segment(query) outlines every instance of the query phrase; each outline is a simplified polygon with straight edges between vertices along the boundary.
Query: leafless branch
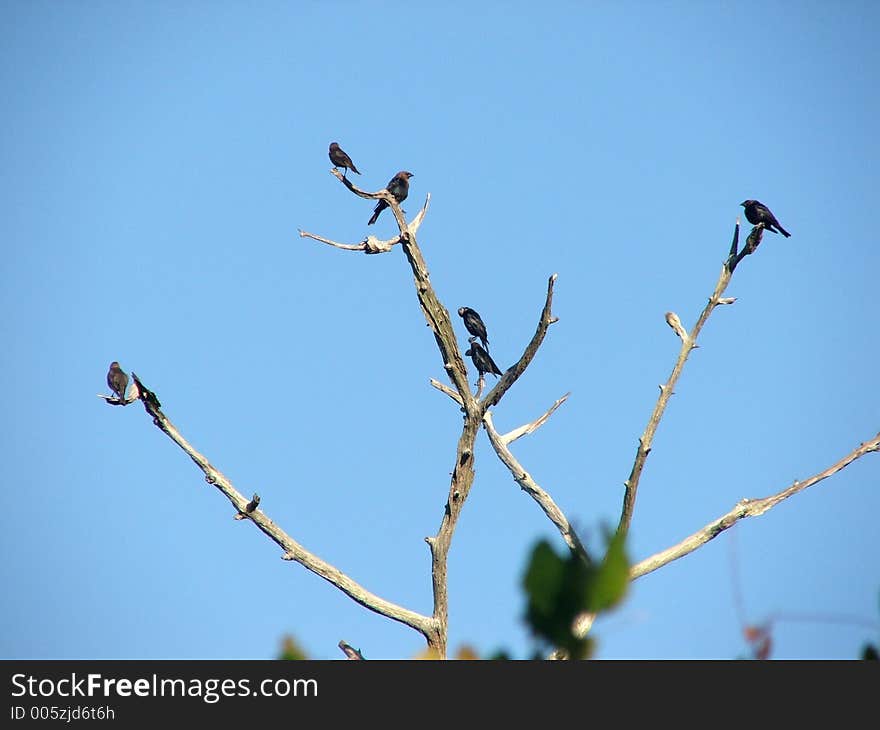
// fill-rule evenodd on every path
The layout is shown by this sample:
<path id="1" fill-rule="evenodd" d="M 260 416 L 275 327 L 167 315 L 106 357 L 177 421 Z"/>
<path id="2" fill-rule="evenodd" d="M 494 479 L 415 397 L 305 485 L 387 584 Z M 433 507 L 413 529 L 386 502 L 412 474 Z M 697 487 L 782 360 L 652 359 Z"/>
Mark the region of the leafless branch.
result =
<path id="1" fill-rule="evenodd" d="M 498 456 L 511 473 L 514 479 L 526 493 L 534 499 L 557 528 L 566 544 L 571 550 L 581 556 L 586 562 L 590 562 L 590 557 L 576 533 L 562 511 L 555 503 L 550 495 L 540 487 L 512 454 L 503 439 L 497 432 L 493 423 L 491 411 L 486 411 L 483 417 L 483 422 L 490 441 Z"/>
<path id="2" fill-rule="evenodd" d="M 354 251 L 366 251 L 366 239 L 360 243 L 356 244 L 344 244 L 336 242 L 318 235 L 307 232 L 299 229 L 299 234 L 301 238 L 309 238 L 329 245 L 340 249 Z M 389 242 L 389 248 L 393 243 Z M 394 240 L 395 243 L 400 241 Z"/>
<path id="3" fill-rule="evenodd" d="M 364 191 L 357 186 L 341 172 L 337 168 L 332 168 L 329 172 L 333 175 L 349 189 L 353 193 L 361 198 L 374 200 L 383 199 L 389 202 L 396 201 L 386 189 L 375 192 Z"/>
<path id="4" fill-rule="evenodd" d="M 424 220 L 428 210 L 431 195 L 427 192 L 425 202 L 419 212 L 415 217 L 408 225 L 408 229 L 412 234 L 416 233 Z"/>
<path id="5" fill-rule="evenodd" d="M 549 277 L 545 303 L 536 331 L 520 359 L 506 371 L 495 386 L 480 403 L 481 407 L 484 412 L 489 408 L 497 404 L 508 390 L 522 374 L 531 362 L 541 345 L 550 325 L 558 321 L 557 317 L 552 316 L 552 302 L 554 285 L 558 275 L 555 273 Z"/>
<path id="6" fill-rule="evenodd" d="M 454 390 L 448 386 L 431 377 L 430 382 L 432 386 L 444 393 L 461 406 L 463 406 L 463 402 L 459 394 Z"/>
<path id="7" fill-rule="evenodd" d="M 763 232 L 765 228 L 763 223 L 759 223 L 751 229 L 745 246 L 741 251 L 737 252 L 738 235 L 734 238 L 727 264 L 727 267 L 731 273 L 735 270 L 744 257 L 755 252 L 762 240 Z M 737 218 L 737 232 L 739 227 L 739 218 Z"/>
<path id="8" fill-rule="evenodd" d="M 193 448 L 161 410 L 153 392 L 141 387 L 141 397 L 145 410 L 152 418 L 154 424 L 182 449 L 203 472 L 208 483 L 213 485 L 229 499 L 238 514 L 245 516 L 265 534 L 284 550 L 283 559 L 295 561 L 335 586 L 365 608 L 415 629 L 427 638 L 435 632 L 434 622 L 431 618 L 398 606 L 368 591 L 342 572 L 304 548 L 257 508 L 260 499 L 256 494 L 250 501 L 235 489 L 229 480 L 209 462 L 207 458 Z"/>
<path id="9" fill-rule="evenodd" d="M 338 645 L 348 660 L 364 660 L 365 658 L 360 650 L 353 647 L 341 639 Z"/>
<path id="10" fill-rule="evenodd" d="M 299 230 L 300 237 L 310 238 L 327 244 L 340 249 L 346 250 L 363 252 L 369 254 L 387 253 L 396 245 L 401 243 L 400 236 L 383 240 L 371 235 L 366 238 L 359 244 L 342 244 L 311 233 Z"/>
<path id="11" fill-rule="evenodd" d="M 139 391 L 137 382 L 135 381 L 129 386 L 128 391 L 124 399 L 122 399 L 114 395 L 100 394 L 95 394 L 100 398 L 110 405 L 126 406 L 134 402 L 139 399 Z"/>
<path id="12" fill-rule="evenodd" d="M 531 433 L 544 424 L 555 411 L 560 406 L 567 400 L 570 395 L 570 391 L 560 398 L 540 417 L 534 421 L 519 427 L 505 434 L 500 437 L 503 443 L 507 445 L 520 438 Z"/>
<path id="13" fill-rule="evenodd" d="M 803 481 L 796 481 L 789 487 L 771 496 L 758 499 L 745 499 L 736 504 L 732 509 L 679 543 L 640 562 L 631 568 L 631 578 L 636 579 L 694 551 L 720 534 L 742 519 L 761 515 L 781 502 L 831 476 L 866 454 L 880 451 L 880 432 L 873 439 L 860 445 L 833 465 Z"/>
<path id="14" fill-rule="evenodd" d="M 639 440 L 636 456 L 629 477 L 625 483 L 625 492 L 618 530 L 625 532 L 629 530 L 633 515 L 639 482 L 647 457 L 651 450 L 655 434 L 690 352 L 697 347 L 696 341 L 703 327 L 716 306 L 722 303 L 722 296 L 730 281 L 733 269 L 724 264 L 714 290 L 708 302 L 690 333 L 686 333 L 677 316 L 673 313 L 667 313 L 667 321 L 681 339 L 681 347 L 674 367 L 666 383 L 660 386 L 660 394 L 645 430 Z M 734 234 L 734 243 L 731 248 L 733 252 L 739 235 L 739 221 L 737 221 Z M 730 300 L 725 300 L 724 304 L 729 304 Z"/>

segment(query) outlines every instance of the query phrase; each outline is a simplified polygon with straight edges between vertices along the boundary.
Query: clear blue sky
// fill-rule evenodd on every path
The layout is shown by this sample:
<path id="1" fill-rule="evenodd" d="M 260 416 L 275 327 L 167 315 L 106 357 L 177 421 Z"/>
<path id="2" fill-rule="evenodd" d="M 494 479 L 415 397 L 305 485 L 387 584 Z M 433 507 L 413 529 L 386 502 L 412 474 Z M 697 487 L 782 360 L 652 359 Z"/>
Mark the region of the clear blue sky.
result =
<path id="1" fill-rule="evenodd" d="M 509 367 L 532 335 L 550 273 L 558 272 L 554 325 L 537 359 L 494 414 L 502 432 L 533 419 L 567 390 L 573 395 L 542 430 L 512 446 L 517 456 L 589 539 L 616 522 L 636 443 L 679 348 L 663 314 L 673 309 L 690 328 L 713 288 L 744 198 L 767 202 L 793 237 L 772 236 L 737 272 L 728 293 L 739 300 L 714 314 L 680 381 L 643 476 L 629 548 L 636 561 L 677 542 L 746 498 L 766 496 L 825 468 L 879 430 L 877 297 L 878 6 L 870 2 L 467 3 L 3 2 L 0 167 L 4 404 L 0 464 L 6 507 L 1 539 L 0 656 L 18 658 L 259 658 L 276 656 L 282 635 L 292 632 L 314 658 L 342 658 L 335 644 L 343 638 L 372 658 L 409 657 L 425 646 L 415 632 L 366 611 L 294 563 L 247 522 L 233 522 L 231 506 L 137 406 L 112 409 L 97 398 L 112 359 L 157 391 L 168 417 L 244 494 L 261 493 L 264 511 L 305 546 L 387 599 L 427 614 L 431 607 L 427 537 L 439 528 L 460 424 L 459 410 L 427 382 L 445 375 L 401 250 L 369 258 L 298 238 L 299 227 L 350 244 L 364 238 L 371 209 L 328 174 L 327 144 L 337 139 L 363 172 L 356 183 L 379 190 L 399 168 L 414 172 L 407 209 L 412 216 L 430 191 L 433 205 L 418 235 L 436 290 L 450 311 L 467 304 L 483 314 L 498 365 Z M 880 456 L 870 455 L 838 475 L 635 584 L 625 605 L 595 626 L 601 658 L 732 658 L 747 654 L 736 609 L 736 572 L 749 622 L 787 614 L 774 628 L 774 657 L 855 658 L 865 641 L 880 639 Z M 519 490 L 480 434 L 475 485 L 457 530 L 450 559 L 450 645 L 529 653 L 519 584 L 527 554 L 538 538 L 560 539 L 536 505 Z M 385 213 L 374 233 L 391 236 L 393 219 Z"/>

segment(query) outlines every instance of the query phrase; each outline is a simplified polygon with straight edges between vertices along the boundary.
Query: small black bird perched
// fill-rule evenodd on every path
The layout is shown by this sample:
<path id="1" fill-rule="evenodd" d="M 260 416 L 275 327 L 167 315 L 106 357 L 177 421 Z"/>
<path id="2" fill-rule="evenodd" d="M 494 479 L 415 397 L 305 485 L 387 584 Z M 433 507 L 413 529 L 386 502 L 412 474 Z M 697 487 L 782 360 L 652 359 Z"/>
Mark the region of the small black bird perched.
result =
<path id="1" fill-rule="evenodd" d="M 460 307 L 457 312 L 463 319 L 465 327 L 470 334 L 480 338 L 484 347 L 488 352 L 488 340 L 486 328 L 479 314 L 474 310 L 468 307 Z"/>
<path id="2" fill-rule="evenodd" d="M 402 203 L 407 198 L 409 189 L 409 179 L 414 175 L 407 171 L 400 171 L 390 180 L 386 188 L 391 195 L 395 198 L 398 203 Z M 390 205 L 384 200 L 379 200 L 367 225 L 373 225 L 382 211 Z"/>
<path id="3" fill-rule="evenodd" d="M 766 229 L 775 233 L 780 233 L 786 237 L 790 237 L 791 234 L 784 229 L 770 210 L 763 204 L 756 200 L 748 199 L 739 204 L 745 208 L 745 216 L 749 223 L 756 225 L 759 223 L 763 223 Z"/>
<path id="4" fill-rule="evenodd" d="M 329 147 L 329 157 L 335 168 L 342 167 L 344 170 L 344 177 L 346 176 L 348 168 L 357 174 L 360 174 L 353 162 L 348 154 L 344 152 L 336 142 L 332 142 Z"/>
<path id="5" fill-rule="evenodd" d="M 107 382 L 109 387 L 120 400 L 125 400 L 125 393 L 128 385 L 129 379 L 126 373 L 122 370 L 117 361 L 113 361 L 110 365 L 107 375 Z"/>
<path id="6" fill-rule="evenodd" d="M 477 337 L 469 337 L 470 347 L 464 354 L 471 356 L 474 366 L 477 368 L 480 378 L 486 373 L 490 373 L 497 376 L 503 375 L 500 370 L 486 350 L 480 344 L 475 341 Z"/>

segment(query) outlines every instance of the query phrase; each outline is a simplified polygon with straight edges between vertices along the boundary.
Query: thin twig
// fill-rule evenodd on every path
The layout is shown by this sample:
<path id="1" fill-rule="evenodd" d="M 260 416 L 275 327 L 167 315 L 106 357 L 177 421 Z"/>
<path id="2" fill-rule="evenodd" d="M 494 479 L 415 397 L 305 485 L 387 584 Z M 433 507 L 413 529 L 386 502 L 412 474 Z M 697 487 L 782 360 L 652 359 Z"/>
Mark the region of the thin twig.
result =
<path id="1" fill-rule="evenodd" d="M 500 437 L 503 443 L 507 445 L 524 436 L 532 433 L 546 422 L 549 418 L 570 396 L 570 391 L 554 402 L 554 403 L 544 414 L 534 421 L 519 427 L 505 434 Z"/>
<path id="2" fill-rule="evenodd" d="M 660 394 L 645 430 L 639 440 L 635 459 L 629 477 L 625 483 L 625 491 L 618 531 L 628 532 L 632 520 L 640 478 L 656 432 L 667 405 L 691 351 L 697 347 L 696 340 L 712 312 L 721 303 L 722 295 L 730 282 L 732 271 L 725 262 L 714 290 L 708 302 L 690 333 L 685 333 L 678 316 L 671 312 L 666 315 L 667 321 L 681 339 L 681 347 L 674 367 L 666 383 L 660 386 Z M 738 240 L 739 230 L 738 221 L 734 233 L 734 240 Z"/>
<path id="3" fill-rule="evenodd" d="M 338 645 L 348 660 L 366 660 L 360 649 L 356 649 L 342 639 Z"/>
<path id="4" fill-rule="evenodd" d="M 341 172 L 337 168 L 332 168 L 329 172 L 333 175 L 349 189 L 353 193 L 361 198 L 374 200 L 383 199 L 390 203 L 396 201 L 386 188 L 375 192 L 370 192 L 361 189 L 357 186 Z"/>
<path id="5" fill-rule="evenodd" d="M 358 244 L 344 244 L 336 242 L 318 235 L 307 232 L 300 229 L 298 231 L 301 238 L 309 238 L 329 245 L 339 249 L 354 251 L 366 251 L 366 240 Z"/>
<path id="6" fill-rule="evenodd" d="M 460 395 L 454 390 L 448 386 L 433 378 L 431 378 L 429 382 L 434 387 L 444 393 L 461 406 L 463 406 L 463 402 Z"/>
<path id="7" fill-rule="evenodd" d="M 427 213 L 431 197 L 430 193 L 427 193 L 425 202 L 419 212 L 415 217 L 408 225 L 408 229 L 412 234 L 416 233 L 424 220 Z"/>

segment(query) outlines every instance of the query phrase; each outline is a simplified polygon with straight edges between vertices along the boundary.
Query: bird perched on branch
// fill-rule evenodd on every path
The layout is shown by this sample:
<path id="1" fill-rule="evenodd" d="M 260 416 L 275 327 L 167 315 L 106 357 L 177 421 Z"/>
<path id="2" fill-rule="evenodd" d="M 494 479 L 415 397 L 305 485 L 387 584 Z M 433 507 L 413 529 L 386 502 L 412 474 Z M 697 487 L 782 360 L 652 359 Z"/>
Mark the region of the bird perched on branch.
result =
<path id="1" fill-rule="evenodd" d="M 486 373 L 490 373 L 497 376 L 503 375 L 500 370 L 486 350 L 476 341 L 477 337 L 473 336 L 469 338 L 470 347 L 465 353 L 466 356 L 470 356 L 481 378 Z"/>
<path id="2" fill-rule="evenodd" d="M 117 361 L 113 361 L 110 365 L 107 375 L 107 383 L 113 393 L 121 400 L 125 400 L 125 394 L 129 380 L 127 374 L 122 370 Z"/>
<path id="3" fill-rule="evenodd" d="M 749 223 L 756 225 L 759 223 L 763 223 L 766 229 L 775 233 L 780 233 L 786 237 L 790 237 L 791 234 L 784 229 L 770 210 L 763 204 L 756 200 L 748 199 L 739 204 L 745 208 L 745 216 Z"/>
<path id="4" fill-rule="evenodd" d="M 360 174 L 349 155 L 341 149 L 337 142 L 332 142 L 329 147 L 329 157 L 334 166 L 338 168 L 341 167 L 344 169 L 344 178 L 349 168 L 356 174 Z"/>
<path id="5" fill-rule="evenodd" d="M 400 171 L 390 180 L 386 188 L 391 195 L 395 198 L 398 203 L 402 203 L 407 198 L 409 189 L 409 179 L 414 176 L 411 172 L 405 171 Z M 371 225 L 375 223 L 379 215 L 389 204 L 384 200 L 379 200 L 375 207 L 374 212 L 367 225 Z"/>
<path id="6" fill-rule="evenodd" d="M 460 307 L 457 312 L 463 319 L 464 324 L 467 330 L 470 334 L 479 338 L 482 342 L 484 348 L 488 351 L 488 340 L 486 327 L 478 313 L 474 310 L 468 307 Z"/>

